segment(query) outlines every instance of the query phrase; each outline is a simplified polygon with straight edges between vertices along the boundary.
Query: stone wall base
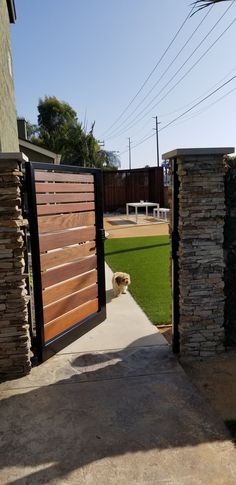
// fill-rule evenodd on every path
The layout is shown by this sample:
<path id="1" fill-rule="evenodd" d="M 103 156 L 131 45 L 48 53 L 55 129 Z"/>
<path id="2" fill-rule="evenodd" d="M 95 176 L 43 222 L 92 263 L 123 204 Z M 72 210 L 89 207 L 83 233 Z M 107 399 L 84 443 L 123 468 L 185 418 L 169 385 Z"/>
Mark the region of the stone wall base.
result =
<path id="1" fill-rule="evenodd" d="M 26 283 L 24 251 L 25 251 L 25 236 L 24 232 L 25 222 L 23 219 L 21 203 L 22 177 L 21 166 L 22 154 L 14 154 L 12 158 L 7 154 L 0 154 L 0 379 L 23 376 L 31 370 L 30 353 L 30 342 L 28 318 L 28 309 L 29 295 L 27 294 Z"/>

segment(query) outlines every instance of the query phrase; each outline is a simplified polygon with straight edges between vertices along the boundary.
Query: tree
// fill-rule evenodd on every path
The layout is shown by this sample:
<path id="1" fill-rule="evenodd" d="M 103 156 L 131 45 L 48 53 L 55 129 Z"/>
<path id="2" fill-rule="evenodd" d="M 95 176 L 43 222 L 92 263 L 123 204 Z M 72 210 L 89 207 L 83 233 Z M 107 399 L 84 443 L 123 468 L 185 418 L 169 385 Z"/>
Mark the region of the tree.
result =
<path id="1" fill-rule="evenodd" d="M 93 134 L 94 123 L 89 133 L 87 135 L 79 123 L 78 126 L 72 127 L 68 130 L 66 138 L 65 137 L 62 153 L 62 163 L 73 165 L 77 165 L 87 167 L 95 167 L 102 168 L 103 164 L 100 147 L 98 143 Z"/>
<path id="2" fill-rule="evenodd" d="M 70 129 L 78 125 L 76 113 L 69 104 L 59 100 L 54 96 L 52 97 L 47 97 L 39 100 L 38 109 L 39 113 L 38 118 L 39 137 L 42 143 L 48 148 L 57 153 L 62 153 L 64 142 Z"/>
<path id="3" fill-rule="evenodd" d="M 47 97 L 39 100 L 38 109 L 38 125 L 33 125 L 28 122 L 27 127 L 28 137 L 32 142 L 55 152 L 61 154 L 61 163 L 86 167 L 96 167 L 108 169 L 116 169 L 120 166 L 120 162 L 113 152 L 108 152 L 101 149 L 93 133 L 95 122 L 92 125 L 90 130 L 87 134 L 78 120 L 76 113 L 69 104 L 63 101 L 59 101 L 55 96 L 51 97 Z"/>
<path id="4" fill-rule="evenodd" d="M 193 2 L 193 3 L 197 9 L 196 11 L 198 11 L 202 9 L 217 3 L 227 1 L 231 1 L 229 0 L 197 0 Z"/>
<path id="5" fill-rule="evenodd" d="M 100 155 L 103 169 L 106 170 L 117 170 L 119 167 L 120 169 L 121 164 L 120 160 L 117 154 L 113 151 L 100 150 Z"/>

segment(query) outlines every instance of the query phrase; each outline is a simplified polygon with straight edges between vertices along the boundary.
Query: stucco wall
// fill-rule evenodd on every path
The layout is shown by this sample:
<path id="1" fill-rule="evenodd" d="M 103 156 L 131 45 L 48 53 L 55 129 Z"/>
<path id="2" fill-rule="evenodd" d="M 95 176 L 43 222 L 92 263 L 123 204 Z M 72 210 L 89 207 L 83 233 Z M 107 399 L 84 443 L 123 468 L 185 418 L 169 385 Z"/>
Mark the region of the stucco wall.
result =
<path id="1" fill-rule="evenodd" d="M 10 31 L 9 18 L 6 0 L 0 0 L 0 152 L 17 152 L 19 151 L 15 103 L 14 88 L 12 68 L 11 53 Z"/>
<path id="2" fill-rule="evenodd" d="M 50 163 L 54 163 L 54 161 L 51 157 L 47 157 L 46 155 L 39 153 L 36 152 L 20 145 L 20 151 L 26 155 L 30 161 L 37 162 Z"/>

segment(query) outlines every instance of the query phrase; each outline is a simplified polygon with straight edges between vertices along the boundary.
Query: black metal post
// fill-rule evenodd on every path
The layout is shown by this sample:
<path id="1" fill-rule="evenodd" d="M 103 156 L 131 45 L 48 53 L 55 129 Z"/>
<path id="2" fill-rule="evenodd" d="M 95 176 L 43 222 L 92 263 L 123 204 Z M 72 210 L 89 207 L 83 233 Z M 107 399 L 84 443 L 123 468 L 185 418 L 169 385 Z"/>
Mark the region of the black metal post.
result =
<path id="1" fill-rule="evenodd" d="M 96 228 L 96 236 L 97 258 L 98 264 L 97 268 L 98 276 L 98 287 L 99 309 L 101 311 L 106 311 L 106 297 L 105 278 L 104 255 L 104 250 L 105 232 L 103 226 L 103 180 L 102 171 L 98 171 L 94 174 L 95 184 L 95 206 Z"/>
<path id="2" fill-rule="evenodd" d="M 27 162 L 25 165 L 26 181 L 26 185 L 28 197 L 28 216 L 30 232 L 32 265 L 34 298 L 36 331 L 36 349 L 38 361 L 42 363 L 43 357 L 44 335 L 44 323 L 43 310 L 42 291 L 41 274 L 40 257 L 39 238 L 37 214 L 34 170 L 31 162 Z"/>
<path id="3" fill-rule="evenodd" d="M 180 317 L 179 304 L 179 262 L 178 258 L 179 238 L 178 224 L 179 216 L 179 181 L 177 171 L 177 157 L 172 160 L 172 349 L 174 353 L 179 353 L 180 348 L 179 341 L 179 321 Z"/>

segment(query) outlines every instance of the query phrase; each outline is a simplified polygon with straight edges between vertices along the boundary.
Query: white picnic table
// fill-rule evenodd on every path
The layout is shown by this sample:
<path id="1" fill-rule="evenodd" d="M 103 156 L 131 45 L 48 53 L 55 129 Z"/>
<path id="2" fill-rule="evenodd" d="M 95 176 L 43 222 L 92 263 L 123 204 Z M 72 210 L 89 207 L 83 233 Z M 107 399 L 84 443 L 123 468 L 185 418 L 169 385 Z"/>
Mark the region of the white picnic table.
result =
<path id="1" fill-rule="evenodd" d="M 126 203 L 126 212 L 127 218 L 129 215 L 129 208 L 132 207 L 135 209 L 135 218 L 137 224 L 138 222 L 138 208 L 145 208 L 146 212 L 146 217 L 148 217 L 148 210 L 150 207 L 154 208 L 159 208 L 159 204 L 150 202 L 141 201 L 141 202 Z"/>

